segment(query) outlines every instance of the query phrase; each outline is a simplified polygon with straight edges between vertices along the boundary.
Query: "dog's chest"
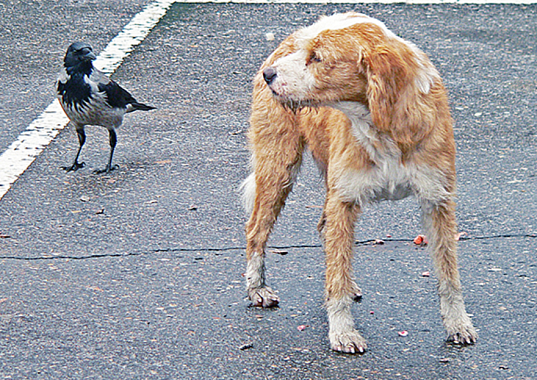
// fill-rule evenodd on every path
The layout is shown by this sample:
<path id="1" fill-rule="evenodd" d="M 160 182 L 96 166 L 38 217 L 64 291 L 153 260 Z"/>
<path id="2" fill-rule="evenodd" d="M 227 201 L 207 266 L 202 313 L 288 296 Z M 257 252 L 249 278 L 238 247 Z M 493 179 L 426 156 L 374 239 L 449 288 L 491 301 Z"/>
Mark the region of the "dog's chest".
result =
<path id="1" fill-rule="evenodd" d="M 399 200 L 407 197 L 413 193 L 413 174 L 411 169 L 406 167 L 393 158 L 387 158 L 382 161 L 378 162 L 367 168 L 361 168 L 347 167 L 341 174 L 337 182 L 337 187 L 342 198 L 348 201 L 357 201 L 360 203 L 366 203 L 384 200 Z"/>
<path id="2" fill-rule="evenodd" d="M 413 165 L 403 165 L 401 158 L 401 152 L 393 140 L 385 136 L 379 135 L 367 111 L 350 118 L 352 123 L 352 134 L 355 139 L 354 143 L 360 145 L 367 153 L 373 164 L 366 167 L 355 167 L 351 165 L 345 169 L 339 177 L 337 186 L 342 197 L 350 201 L 358 201 L 362 203 L 383 200 L 399 200 L 411 195 L 413 191 L 413 181 L 418 175 Z"/>

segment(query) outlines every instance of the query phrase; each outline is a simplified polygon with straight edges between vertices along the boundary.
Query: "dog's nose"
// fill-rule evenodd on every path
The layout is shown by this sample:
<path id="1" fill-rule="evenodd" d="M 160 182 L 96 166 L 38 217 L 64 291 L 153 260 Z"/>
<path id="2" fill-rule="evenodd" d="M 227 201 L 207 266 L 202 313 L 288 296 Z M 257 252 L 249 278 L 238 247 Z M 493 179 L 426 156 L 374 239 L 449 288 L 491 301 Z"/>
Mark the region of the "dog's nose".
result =
<path id="1" fill-rule="evenodd" d="M 263 70 L 263 75 L 265 82 L 269 85 L 272 83 L 275 78 L 276 78 L 277 74 L 276 70 L 272 67 L 268 67 Z"/>

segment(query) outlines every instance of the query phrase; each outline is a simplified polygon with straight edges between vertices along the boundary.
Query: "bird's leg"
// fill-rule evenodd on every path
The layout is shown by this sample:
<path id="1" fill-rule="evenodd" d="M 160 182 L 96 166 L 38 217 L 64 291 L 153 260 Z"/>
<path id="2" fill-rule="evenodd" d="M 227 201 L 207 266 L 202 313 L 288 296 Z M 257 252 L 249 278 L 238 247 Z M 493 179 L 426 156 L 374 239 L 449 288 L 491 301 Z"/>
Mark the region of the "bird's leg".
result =
<path id="1" fill-rule="evenodd" d="M 76 171 L 81 168 L 85 166 L 84 162 L 79 163 L 78 160 L 80 153 L 82 148 L 85 143 L 86 138 L 84 128 L 76 128 L 79 142 L 79 146 L 74 162 L 71 166 L 63 167 L 62 168 L 68 172 L 72 171 Z"/>
<path id="2" fill-rule="evenodd" d="M 112 163 L 113 155 L 117 141 L 117 137 L 116 133 L 114 129 L 109 129 L 109 136 L 110 146 L 111 150 L 110 151 L 109 161 L 105 168 L 100 170 L 95 170 L 94 172 L 95 174 L 108 173 L 113 170 L 119 168 L 119 166 L 117 165 L 112 166 Z"/>

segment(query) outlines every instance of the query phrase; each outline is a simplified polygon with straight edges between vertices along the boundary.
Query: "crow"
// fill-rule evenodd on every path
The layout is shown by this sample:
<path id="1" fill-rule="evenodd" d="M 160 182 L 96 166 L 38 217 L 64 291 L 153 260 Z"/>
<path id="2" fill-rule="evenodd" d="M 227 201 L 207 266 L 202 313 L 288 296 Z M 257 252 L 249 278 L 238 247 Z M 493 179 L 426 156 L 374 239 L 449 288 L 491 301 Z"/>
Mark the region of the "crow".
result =
<path id="1" fill-rule="evenodd" d="M 123 117 L 126 113 L 138 110 L 147 111 L 156 108 L 137 102 L 131 94 L 94 67 L 92 62 L 96 57 L 91 46 L 83 42 L 75 42 L 69 46 L 64 59 L 64 63 L 57 82 L 57 93 L 60 104 L 75 128 L 78 136 L 79 146 L 74 162 L 71 166 L 62 167 L 68 172 L 77 170 L 85 166 L 84 162 L 78 162 L 79 156 L 86 139 L 85 130 L 85 125 L 97 125 L 107 128 L 109 132 L 110 154 L 108 163 L 104 169 L 95 171 L 95 173 L 107 173 L 117 168 L 117 165 L 112 166 L 113 153 L 117 142 L 116 128 L 122 124 Z"/>

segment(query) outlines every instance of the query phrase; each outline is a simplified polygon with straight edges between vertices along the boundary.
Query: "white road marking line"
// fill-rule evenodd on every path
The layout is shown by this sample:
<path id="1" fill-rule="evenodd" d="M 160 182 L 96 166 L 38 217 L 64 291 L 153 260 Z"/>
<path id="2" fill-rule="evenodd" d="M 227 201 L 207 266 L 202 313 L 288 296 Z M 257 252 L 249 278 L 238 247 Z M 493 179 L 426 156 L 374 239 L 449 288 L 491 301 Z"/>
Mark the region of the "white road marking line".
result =
<path id="1" fill-rule="evenodd" d="M 13 184 L 66 125 L 69 121 L 57 99 L 46 108 L 44 112 L 31 123 L 7 149 L 0 157 L 0 200 L 6 194 Z M 148 35 L 150 31 L 166 13 L 175 0 L 157 0 L 147 6 L 131 20 L 115 38 L 111 40 L 95 61 L 95 66 L 107 74 L 113 73 L 122 62 L 125 57 Z"/>

